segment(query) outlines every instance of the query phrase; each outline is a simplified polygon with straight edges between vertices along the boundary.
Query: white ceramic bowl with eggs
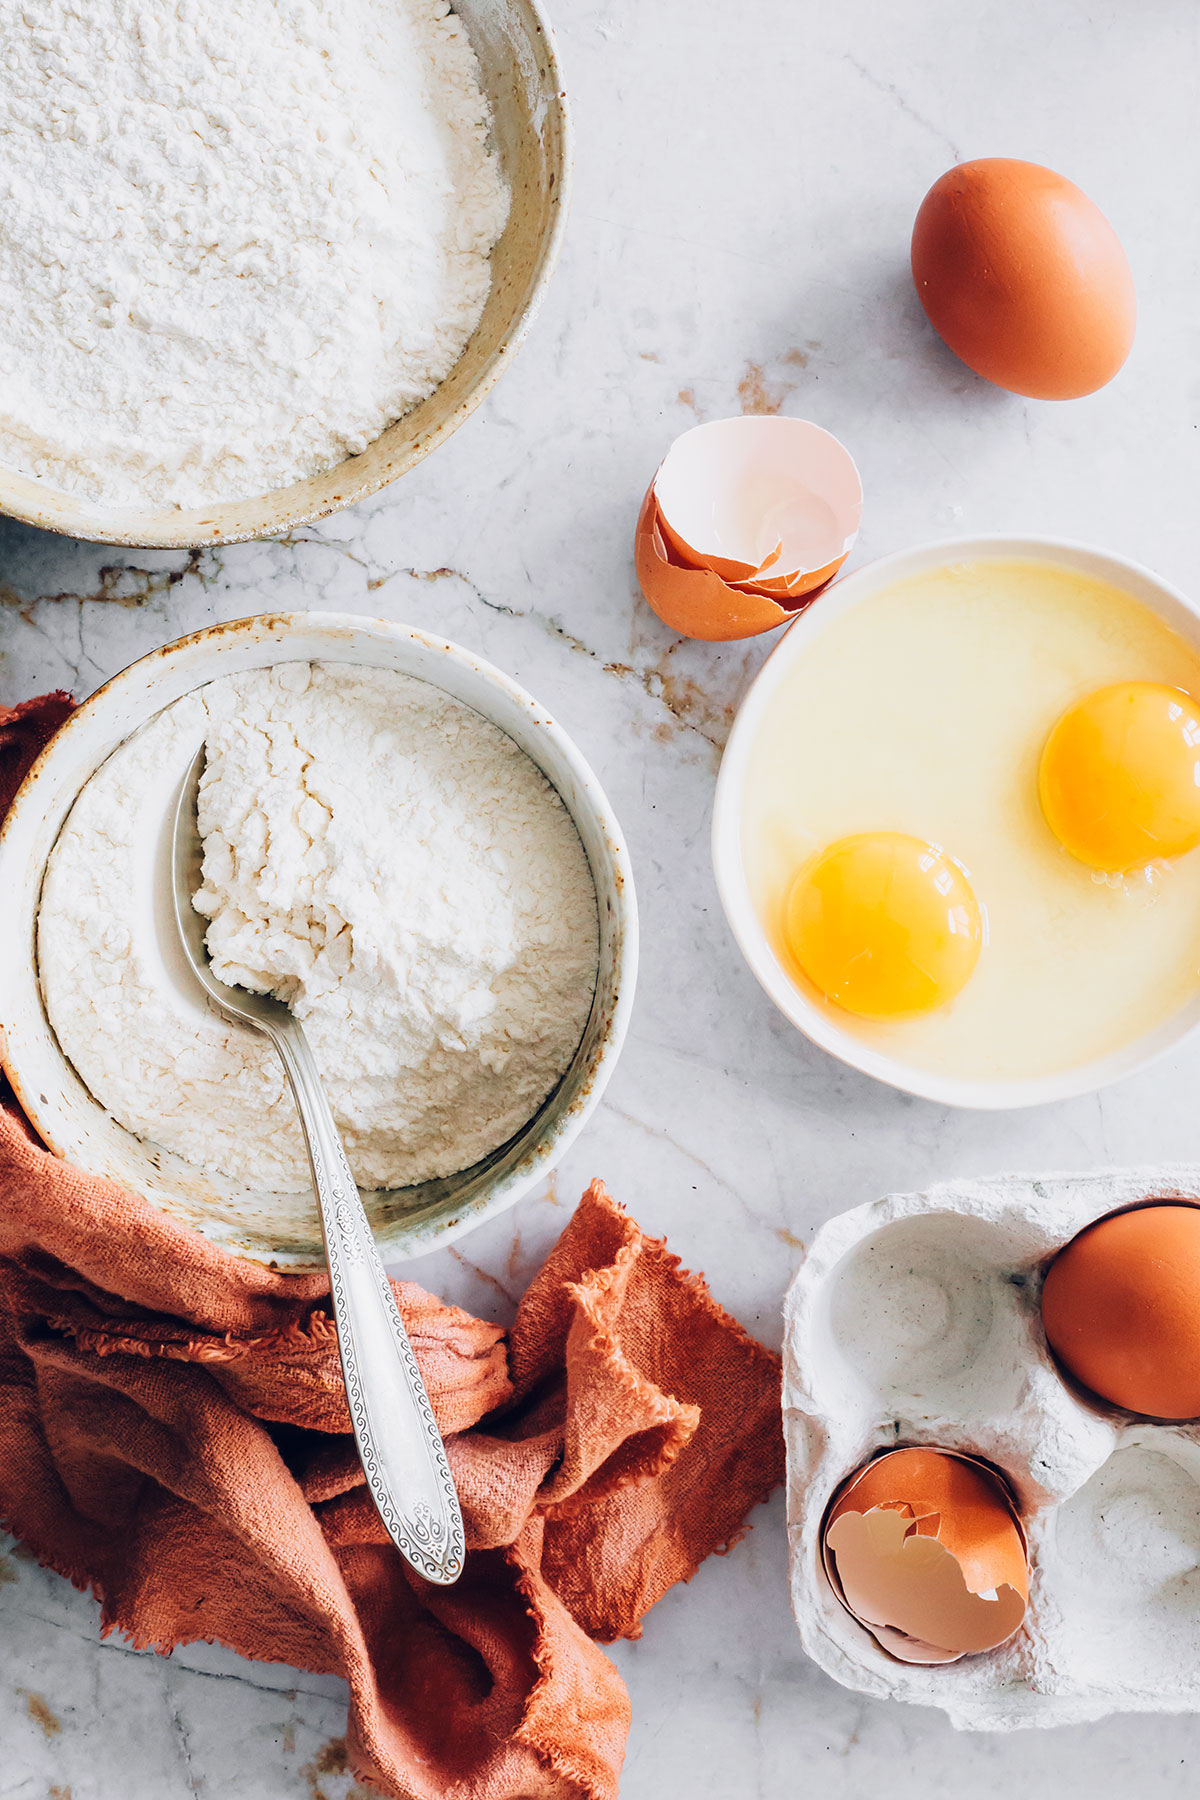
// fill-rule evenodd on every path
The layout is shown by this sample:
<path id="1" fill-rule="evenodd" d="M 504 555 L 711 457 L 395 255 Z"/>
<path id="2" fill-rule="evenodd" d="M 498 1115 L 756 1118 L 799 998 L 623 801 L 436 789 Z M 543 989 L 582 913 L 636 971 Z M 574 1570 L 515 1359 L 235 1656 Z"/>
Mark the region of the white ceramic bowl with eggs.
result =
<path id="1" fill-rule="evenodd" d="M 716 793 L 712 837 L 714 871 L 723 908 L 744 959 L 774 1004 L 806 1037 L 844 1063 L 902 1091 L 948 1105 L 997 1111 L 1056 1101 L 1094 1091 L 1138 1071 L 1188 1038 L 1200 1024 L 1200 993 L 1191 992 L 1174 1013 L 1154 1029 L 1100 1058 L 1025 1079 L 967 1079 L 909 1064 L 899 1054 L 882 1052 L 862 1039 L 802 990 L 774 952 L 749 885 L 742 855 L 742 797 L 751 750 L 772 700 L 796 664 L 809 653 L 829 624 L 888 587 L 957 562 L 1030 558 L 1118 587 L 1167 624 L 1191 648 L 1200 653 L 1200 611 L 1185 596 L 1155 574 L 1132 561 L 1081 544 L 1045 538 L 1001 535 L 936 542 L 890 555 L 839 579 L 786 629 L 741 704 L 723 758 Z M 820 775 L 796 769 L 795 781 L 818 780 Z"/>
<path id="2" fill-rule="evenodd" d="M 432 683 L 500 728 L 530 757 L 559 794 L 578 831 L 596 890 L 600 934 L 598 980 L 588 1024 L 571 1065 L 536 1114 L 510 1142 L 462 1173 L 409 1188 L 363 1192 L 364 1204 L 383 1258 L 394 1261 L 444 1246 L 516 1202 L 544 1179 L 578 1135 L 598 1103 L 621 1050 L 632 1008 L 638 957 L 637 907 L 628 853 L 617 819 L 596 777 L 568 735 L 535 699 L 499 669 L 460 647 L 404 625 L 337 614 L 283 612 L 212 626 L 143 657 L 105 684 L 71 715 L 29 772 L 0 831 L 0 1061 L 31 1124 L 52 1151 L 88 1172 L 117 1182 L 232 1253 L 295 1273 L 324 1265 L 314 1196 L 253 1190 L 195 1166 L 124 1129 L 93 1097 L 62 1053 L 46 1016 L 37 969 L 36 922 L 46 862 L 79 791 L 119 744 L 182 696 L 219 677 L 287 661 L 322 661 L 385 669 Z M 155 793 L 137 820 L 147 878 L 139 900 L 147 936 L 157 941 L 167 980 L 179 965 L 171 908 L 170 848 L 174 809 L 186 767 L 164 768 Z M 175 975 L 192 1005 L 205 1006 L 193 983 Z"/>

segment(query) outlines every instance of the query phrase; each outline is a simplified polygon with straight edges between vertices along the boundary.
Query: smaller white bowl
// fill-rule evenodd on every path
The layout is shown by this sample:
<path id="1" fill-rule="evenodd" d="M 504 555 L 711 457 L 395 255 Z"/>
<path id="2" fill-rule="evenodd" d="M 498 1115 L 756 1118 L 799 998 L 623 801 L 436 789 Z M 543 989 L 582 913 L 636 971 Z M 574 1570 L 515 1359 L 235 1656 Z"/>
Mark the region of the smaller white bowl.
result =
<path id="1" fill-rule="evenodd" d="M 1005 1080 L 961 1079 L 909 1065 L 864 1043 L 818 1006 L 794 982 L 772 949 L 747 883 L 741 850 L 741 796 L 753 741 L 776 690 L 830 622 L 887 587 L 954 562 L 1023 558 L 1056 565 L 1120 587 L 1163 620 L 1200 653 L 1200 610 L 1169 584 L 1136 563 L 1080 544 L 1036 537 L 999 536 L 946 540 L 885 557 L 838 580 L 785 631 L 741 703 L 722 761 L 714 807 L 712 850 L 717 887 L 728 922 L 746 962 L 775 1005 L 810 1040 L 850 1066 L 900 1090 L 949 1105 L 986 1110 L 1003 1110 L 1056 1101 L 1094 1091 L 1141 1069 L 1188 1037 L 1200 1023 L 1200 993 L 1190 997 L 1173 1016 L 1153 1030 L 1105 1057 L 1049 1075 Z"/>
<path id="2" fill-rule="evenodd" d="M 511 1205 L 543 1179 L 576 1138 L 601 1097 L 622 1046 L 632 1007 L 638 956 L 637 910 L 629 857 L 619 825 L 597 779 L 567 734 L 530 695 L 494 666 L 451 643 L 404 626 L 332 613 L 268 614 L 207 628 L 143 657 L 99 689 L 70 717 L 30 770 L 0 831 L 0 1061 L 31 1124 L 55 1154 L 137 1193 L 232 1253 L 294 1272 L 325 1263 L 313 1195 L 254 1190 L 203 1170 L 131 1133 L 106 1114 L 64 1057 L 46 1016 L 37 972 L 36 919 L 47 860 L 77 794 L 117 746 L 175 700 L 219 676 L 287 661 L 339 662 L 392 670 L 438 686 L 497 725 L 527 753 L 559 793 L 579 832 L 596 888 L 600 933 L 598 982 L 591 1013 L 573 1063 L 537 1113 L 514 1139 L 468 1171 L 408 1188 L 363 1192 L 364 1203 L 382 1256 L 393 1261 L 443 1246 Z M 170 955 L 170 834 L 179 787 L 198 742 L 182 750 L 180 767 L 167 769 L 137 821 L 143 844 L 158 871 L 140 901 L 145 927 Z"/>

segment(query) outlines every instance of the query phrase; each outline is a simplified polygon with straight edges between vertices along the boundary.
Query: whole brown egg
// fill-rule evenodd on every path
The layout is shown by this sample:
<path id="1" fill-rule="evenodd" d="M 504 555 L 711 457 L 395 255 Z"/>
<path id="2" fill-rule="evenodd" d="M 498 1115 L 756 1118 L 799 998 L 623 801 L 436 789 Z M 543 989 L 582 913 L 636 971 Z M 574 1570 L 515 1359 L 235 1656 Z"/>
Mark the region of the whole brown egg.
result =
<path id="1" fill-rule="evenodd" d="M 911 248 L 914 285 L 932 325 L 953 352 L 980 376 L 1010 391 L 1040 399 L 1070 399 L 1090 394 L 1110 381 L 1129 355 L 1136 323 L 1136 299 L 1130 266 L 1113 228 L 1092 201 L 1070 181 L 1039 164 L 990 157 L 958 165 L 940 178 L 926 195 L 915 221 Z"/>
<path id="2" fill-rule="evenodd" d="M 1046 1274 L 1041 1301 L 1042 1321 L 1050 1347 L 1065 1369 L 1094 1394 L 1127 1410 L 1157 1418 L 1178 1420 L 1200 1417 L 1200 1206 L 1166 1202 L 1111 1215 L 1082 1231 L 1057 1256 Z"/>

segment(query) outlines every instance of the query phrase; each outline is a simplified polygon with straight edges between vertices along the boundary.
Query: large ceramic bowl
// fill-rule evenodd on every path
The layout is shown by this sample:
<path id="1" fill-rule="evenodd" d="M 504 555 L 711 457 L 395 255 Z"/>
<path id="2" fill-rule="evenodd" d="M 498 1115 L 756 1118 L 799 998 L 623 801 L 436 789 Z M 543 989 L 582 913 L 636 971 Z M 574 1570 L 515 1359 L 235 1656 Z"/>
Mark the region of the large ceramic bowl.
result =
<path id="1" fill-rule="evenodd" d="M 49 1148 L 80 1167 L 118 1182 L 234 1253 L 294 1271 L 324 1263 L 313 1196 L 252 1190 L 203 1170 L 125 1130 L 97 1103 L 63 1055 L 45 1014 L 36 965 L 36 920 L 45 865 L 67 814 L 84 784 L 119 744 L 174 700 L 219 676 L 291 660 L 316 660 L 381 667 L 431 682 L 498 725 L 531 757 L 558 791 L 579 832 L 596 888 L 600 928 L 599 979 L 590 1018 L 572 1065 L 534 1118 L 507 1145 L 461 1174 L 401 1189 L 363 1193 L 367 1212 L 384 1258 L 398 1259 L 444 1245 L 512 1204 L 544 1177 L 580 1131 L 601 1096 L 621 1048 L 632 1006 L 638 946 L 636 903 L 626 847 L 616 818 L 596 778 L 566 733 L 529 694 L 494 667 L 463 649 L 402 625 L 334 614 L 265 615 L 208 628 L 142 658 L 102 687 L 72 715 L 29 772 L 0 831 L 0 1060 L 28 1117 Z M 139 815 L 142 931 L 148 955 L 160 957 L 161 979 L 177 984 L 183 1004 L 204 1005 L 181 975 L 170 912 L 170 835 L 176 799 L 195 746 L 184 746 L 179 767 L 164 767 L 154 794 Z"/>
<path id="2" fill-rule="evenodd" d="M 190 509 L 98 506 L 0 466 L 0 511 L 42 528 L 94 541 L 135 546 L 190 547 L 228 543 L 282 533 L 362 500 L 409 470 L 456 429 L 488 393 L 514 355 L 541 300 L 558 255 L 565 219 L 570 173 L 569 123 L 552 36 L 536 0 L 453 0 L 478 57 L 493 113 L 495 140 L 512 197 L 508 225 L 492 253 L 492 287 L 481 319 L 453 370 L 429 397 L 391 426 L 366 450 L 323 473 L 254 498 Z"/>
<path id="3" fill-rule="evenodd" d="M 839 580 L 787 629 L 750 688 L 739 710 L 722 762 L 715 803 L 712 840 L 715 875 L 725 913 L 746 962 L 780 1011 L 807 1037 L 845 1063 L 903 1091 L 955 1106 L 996 1110 L 1054 1101 L 1096 1090 L 1138 1070 L 1189 1036 L 1200 1023 L 1200 994 L 1186 998 L 1177 1012 L 1154 1030 L 1100 1059 L 1037 1078 L 996 1080 L 962 1079 L 916 1067 L 866 1044 L 835 1021 L 799 988 L 775 954 L 748 886 L 741 851 L 741 796 L 751 747 L 772 697 L 794 664 L 805 656 L 829 623 L 883 589 L 951 562 L 1001 558 L 1027 558 L 1073 570 L 1123 589 L 1164 621 L 1200 653 L 1200 610 L 1152 572 L 1122 558 L 1081 545 L 1049 539 L 996 536 L 935 543 L 886 557 Z"/>

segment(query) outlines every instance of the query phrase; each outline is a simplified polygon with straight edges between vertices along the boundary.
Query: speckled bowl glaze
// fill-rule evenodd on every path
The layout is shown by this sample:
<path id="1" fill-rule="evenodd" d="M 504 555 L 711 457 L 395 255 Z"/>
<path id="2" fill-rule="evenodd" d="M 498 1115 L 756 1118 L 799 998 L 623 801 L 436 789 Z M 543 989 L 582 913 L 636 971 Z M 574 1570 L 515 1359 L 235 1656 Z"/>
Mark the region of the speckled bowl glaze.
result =
<path id="1" fill-rule="evenodd" d="M 714 805 L 712 851 L 717 886 L 728 923 L 747 964 L 776 1006 L 805 1036 L 843 1062 L 898 1089 L 948 1105 L 986 1110 L 1003 1110 L 1056 1101 L 1097 1090 L 1143 1068 L 1200 1028 L 1200 992 L 1184 997 L 1177 1011 L 1148 1033 L 1093 1061 L 1025 1079 L 968 1079 L 910 1064 L 865 1042 L 802 991 L 776 955 L 745 874 L 741 845 L 743 784 L 752 745 L 776 690 L 831 620 L 900 581 L 955 563 L 1001 558 L 1048 563 L 1117 586 L 1158 617 L 1191 646 L 1200 652 L 1200 611 L 1189 599 L 1143 566 L 1085 545 L 1047 538 L 999 535 L 935 542 L 887 556 L 837 580 L 787 628 L 743 699 L 723 757 Z"/>
<path id="2" fill-rule="evenodd" d="M 149 547 L 191 547 L 229 543 L 282 533 L 361 501 L 405 473 L 454 432 L 486 396 L 510 362 L 540 304 L 558 256 L 565 224 L 571 164 L 569 119 L 551 30 L 536 0 L 455 0 L 453 9 L 463 21 L 477 55 L 493 112 L 495 140 L 512 197 L 509 223 L 492 253 L 492 286 L 481 319 L 454 368 L 433 393 L 385 431 L 368 449 L 326 472 L 256 497 L 189 509 L 105 507 L 66 494 L 28 476 L 0 467 L 0 512 L 45 529 L 97 542 Z"/>
<path id="3" fill-rule="evenodd" d="M 589 1021 L 571 1066 L 534 1118 L 508 1144 L 461 1174 L 403 1189 L 365 1192 L 363 1198 L 382 1256 L 393 1261 L 442 1246 L 510 1206 L 546 1176 L 598 1104 L 623 1043 L 633 1002 L 638 953 L 637 908 L 628 854 L 618 822 L 596 778 L 566 733 L 530 695 L 497 668 L 455 645 L 394 623 L 334 614 L 269 614 L 208 628 L 145 656 L 108 682 L 75 712 L 32 767 L 0 831 L 0 1060 L 31 1123 L 56 1155 L 132 1190 L 229 1251 L 291 1272 L 321 1267 L 324 1260 L 313 1196 L 253 1190 L 205 1172 L 125 1130 L 97 1103 L 63 1055 L 46 1017 L 36 966 L 36 917 L 47 859 L 74 800 L 88 779 L 120 743 L 176 699 L 217 677 L 290 660 L 337 662 L 384 668 L 431 682 L 499 726 L 530 756 L 559 793 L 577 827 L 595 883 L 600 927 L 599 978 Z M 151 874 L 146 883 L 144 930 L 155 934 L 167 979 L 180 960 L 170 913 L 170 836 L 176 798 L 196 743 L 182 750 L 180 766 L 164 769 L 158 789 L 138 819 Z"/>
<path id="4" fill-rule="evenodd" d="M 1186 1166 L 946 1182 L 923 1193 L 897 1194 L 842 1214 L 820 1228 L 785 1303 L 783 1414 L 787 1446 L 788 1524 L 792 1605 L 805 1651 L 832 1677 L 860 1693 L 941 1707 L 959 1729 L 996 1730 L 1084 1723 L 1118 1711 L 1200 1712 L 1200 1423 L 1153 1422 L 1082 1397 L 1061 1375 L 1047 1345 L 1040 1314 L 1042 1280 L 1052 1256 L 1096 1219 L 1151 1198 L 1200 1202 L 1200 1167 Z M 850 1474 L 882 1450 L 913 1444 L 937 1446 L 982 1457 L 1007 1477 L 1028 1539 L 1031 1599 L 1020 1631 L 996 1648 L 936 1667 L 902 1662 L 889 1655 L 837 1599 L 821 1565 L 822 1527 L 830 1501 Z"/>

